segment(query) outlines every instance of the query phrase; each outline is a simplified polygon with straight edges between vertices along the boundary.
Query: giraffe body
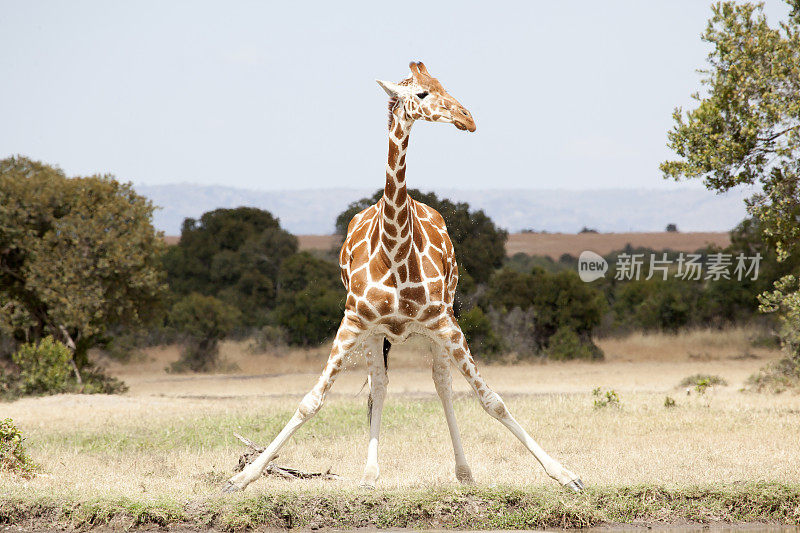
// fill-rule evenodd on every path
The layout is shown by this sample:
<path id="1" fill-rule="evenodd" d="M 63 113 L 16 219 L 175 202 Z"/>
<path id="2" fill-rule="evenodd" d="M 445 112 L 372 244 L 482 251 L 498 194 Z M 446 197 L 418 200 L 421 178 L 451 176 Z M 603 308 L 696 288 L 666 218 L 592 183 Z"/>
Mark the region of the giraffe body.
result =
<path id="1" fill-rule="evenodd" d="M 355 217 L 353 227 L 343 245 L 340 255 L 342 278 L 348 293 L 346 308 L 353 311 L 371 333 L 382 334 L 392 343 L 402 342 L 411 334 L 429 335 L 430 327 L 443 318 L 451 314 L 458 274 L 452 242 L 446 232 L 446 227 L 440 214 L 425 204 L 410 199 L 408 207 L 409 216 L 413 221 L 409 230 L 410 235 L 405 242 L 381 237 L 386 233 L 380 230 L 386 204 L 382 200 Z M 386 240 L 395 241 L 393 247 L 387 246 Z"/>
<path id="2" fill-rule="evenodd" d="M 504 425 L 523 443 L 554 479 L 576 491 L 583 489 L 580 479 L 543 451 L 511 415 L 500 396 L 489 387 L 478 372 L 465 338 L 454 316 L 453 305 L 458 276 L 455 253 L 442 216 L 432 208 L 408 197 L 405 183 L 406 155 L 411 127 L 416 120 L 451 123 L 461 130 L 475 132 L 475 124 L 469 112 L 449 94 L 421 63 L 411 63 L 411 76 L 398 84 L 377 81 L 389 95 L 389 146 L 384 194 L 378 202 L 354 216 L 349 225 L 339 258 L 343 284 L 348 292 L 343 320 L 337 332 L 327 364 L 316 385 L 303 399 L 291 420 L 258 458 L 228 482 L 226 490 L 240 490 L 259 476 L 292 434 L 321 408 L 327 393 L 341 369 L 346 356 L 360 350 L 367 359 L 370 389 L 370 439 L 362 484 L 373 488 L 379 475 L 377 455 L 381 415 L 388 382 L 383 350 L 384 339 L 397 344 L 416 334 L 430 339 L 433 359 L 432 376 L 443 407 L 454 450 L 457 480 L 472 483 L 472 476 L 463 451 L 452 402 L 450 363 L 454 365 L 471 385 L 485 411 Z"/>

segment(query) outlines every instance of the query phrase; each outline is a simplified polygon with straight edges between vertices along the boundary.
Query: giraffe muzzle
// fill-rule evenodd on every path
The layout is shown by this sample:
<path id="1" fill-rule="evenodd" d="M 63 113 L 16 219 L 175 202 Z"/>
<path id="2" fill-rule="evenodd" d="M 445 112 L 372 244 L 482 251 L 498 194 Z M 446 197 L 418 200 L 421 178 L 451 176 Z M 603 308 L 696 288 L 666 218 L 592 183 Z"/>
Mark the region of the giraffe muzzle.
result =
<path id="1" fill-rule="evenodd" d="M 470 113 L 465 108 L 456 108 L 451 112 L 453 119 L 453 123 L 459 130 L 472 132 L 476 131 L 476 125 Z"/>

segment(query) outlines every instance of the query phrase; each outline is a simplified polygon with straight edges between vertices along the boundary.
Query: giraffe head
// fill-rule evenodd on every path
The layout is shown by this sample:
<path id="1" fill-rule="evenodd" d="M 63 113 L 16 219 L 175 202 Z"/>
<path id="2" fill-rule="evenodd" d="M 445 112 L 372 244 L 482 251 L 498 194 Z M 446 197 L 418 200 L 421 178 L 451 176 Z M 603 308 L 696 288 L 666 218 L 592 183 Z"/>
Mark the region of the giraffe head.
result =
<path id="1" fill-rule="evenodd" d="M 438 80 L 430 75 L 422 62 L 411 62 L 409 66 L 411 71 L 411 76 L 397 84 L 388 81 L 376 80 L 390 97 L 389 108 L 391 113 L 396 109 L 404 113 L 407 118 L 413 120 L 424 120 L 434 122 L 452 123 L 460 130 L 466 130 L 473 133 L 476 129 L 475 122 L 470 112 L 445 90 Z"/>

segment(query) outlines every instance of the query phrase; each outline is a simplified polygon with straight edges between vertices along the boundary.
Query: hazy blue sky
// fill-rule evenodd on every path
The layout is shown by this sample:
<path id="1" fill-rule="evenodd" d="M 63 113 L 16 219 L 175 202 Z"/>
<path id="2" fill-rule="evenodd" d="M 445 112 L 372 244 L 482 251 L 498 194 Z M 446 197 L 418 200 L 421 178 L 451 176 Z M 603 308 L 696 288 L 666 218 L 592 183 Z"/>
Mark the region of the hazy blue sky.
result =
<path id="1" fill-rule="evenodd" d="M 708 49 L 699 39 L 711 10 L 706 0 L 540 2 L 367 2 L 356 4 L 293 2 L 49 2 L 0 0 L 0 158 L 17 152 L 61 166 L 70 174 L 109 172 L 138 184 L 189 182 L 266 189 L 280 189 L 381 186 L 386 152 L 386 98 L 374 78 L 398 81 L 406 76 L 408 60 L 420 60 L 475 116 L 478 131 L 472 135 L 445 124 L 417 123 L 411 138 L 408 180 L 418 188 L 647 188 L 685 186 L 663 181 L 656 165 L 670 154 L 664 145 L 673 107 L 689 103 Z M 772 23 L 789 10 L 780 0 L 769 0 L 766 9 Z"/>

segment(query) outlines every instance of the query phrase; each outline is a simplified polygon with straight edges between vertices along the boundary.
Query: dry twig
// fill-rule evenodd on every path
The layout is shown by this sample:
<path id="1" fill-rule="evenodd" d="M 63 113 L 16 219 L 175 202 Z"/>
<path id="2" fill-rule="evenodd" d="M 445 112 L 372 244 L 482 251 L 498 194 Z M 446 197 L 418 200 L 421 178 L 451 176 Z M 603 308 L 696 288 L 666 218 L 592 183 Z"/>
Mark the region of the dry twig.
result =
<path id="1" fill-rule="evenodd" d="M 264 475 L 273 475 L 287 479 L 308 479 L 317 478 L 337 480 L 343 479 L 339 476 L 332 473 L 329 468 L 324 472 L 307 472 L 292 468 L 280 466 L 271 462 L 264 471 Z M 255 443 L 249 439 L 237 433 L 233 433 L 234 436 L 250 449 L 240 457 L 235 472 L 241 471 L 266 449 Z"/>

